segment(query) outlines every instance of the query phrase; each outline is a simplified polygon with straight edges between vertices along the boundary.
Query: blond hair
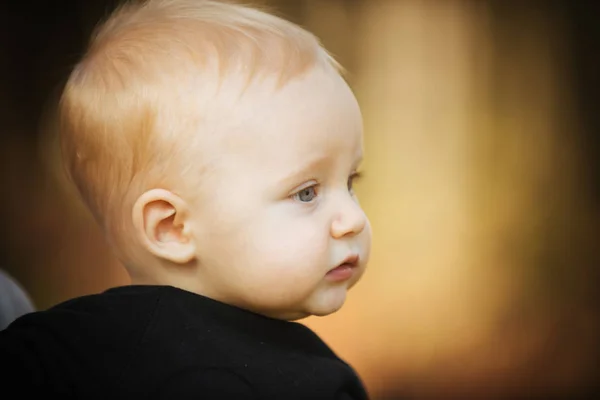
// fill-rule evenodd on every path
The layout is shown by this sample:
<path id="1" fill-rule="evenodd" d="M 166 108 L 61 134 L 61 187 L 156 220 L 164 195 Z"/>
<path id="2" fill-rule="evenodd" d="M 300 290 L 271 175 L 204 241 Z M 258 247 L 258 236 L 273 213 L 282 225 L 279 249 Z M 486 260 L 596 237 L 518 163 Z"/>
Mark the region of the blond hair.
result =
<path id="1" fill-rule="evenodd" d="M 191 81 L 214 67 L 217 79 L 222 79 L 234 73 L 244 73 L 250 81 L 260 75 L 276 75 L 281 85 L 316 66 L 342 71 L 339 66 L 323 48 L 315 36 L 296 25 L 266 12 L 246 6 L 213 0 L 150 0 L 143 2 L 130 2 L 117 9 L 95 32 L 84 57 L 74 69 L 65 86 L 59 107 L 62 154 L 67 171 L 85 203 L 113 242 L 121 242 L 128 229 L 133 202 L 143 191 L 155 186 L 175 186 L 173 176 L 184 167 L 181 154 L 187 143 L 180 135 L 202 118 L 202 110 L 195 109 L 194 113 L 182 114 L 183 103 Z"/>

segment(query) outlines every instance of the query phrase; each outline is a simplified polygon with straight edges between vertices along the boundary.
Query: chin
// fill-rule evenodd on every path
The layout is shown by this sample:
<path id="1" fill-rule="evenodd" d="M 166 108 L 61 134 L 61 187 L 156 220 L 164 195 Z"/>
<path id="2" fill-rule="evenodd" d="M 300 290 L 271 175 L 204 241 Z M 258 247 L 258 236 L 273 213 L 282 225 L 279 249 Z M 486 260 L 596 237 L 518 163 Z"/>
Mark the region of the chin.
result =
<path id="1" fill-rule="evenodd" d="M 276 310 L 255 309 L 254 312 L 258 313 L 270 318 L 275 319 L 287 321 L 295 321 L 303 319 L 314 315 L 304 308 L 298 307 L 291 307 L 289 306 L 285 308 L 279 308 Z"/>
<path id="2" fill-rule="evenodd" d="M 261 314 L 274 318 L 283 320 L 294 321 L 306 318 L 312 316 L 323 317 L 334 313 L 341 309 L 345 303 L 347 292 L 347 287 L 339 286 L 334 288 L 330 287 L 326 289 L 315 292 L 303 301 L 296 302 L 295 305 L 289 304 L 285 307 L 281 307 L 276 311 L 266 312 L 262 310 Z"/>
<path id="3" fill-rule="evenodd" d="M 323 295 L 313 301 L 308 308 L 310 315 L 321 317 L 329 315 L 334 313 L 340 310 L 343 306 L 345 302 L 346 298 L 346 291 L 345 289 L 342 291 L 337 291 Z"/>
<path id="4" fill-rule="evenodd" d="M 308 307 L 302 311 L 292 312 L 285 314 L 273 315 L 269 315 L 272 317 L 278 319 L 290 321 L 296 321 L 304 319 L 312 316 L 321 317 L 329 315 L 334 313 L 340 309 L 343 305 L 343 303 L 335 307 L 326 307 L 322 306 L 316 307 Z"/>
<path id="5" fill-rule="evenodd" d="M 320 317 L 324 317 L 333 314 L 338 311 L 342 308 L 343 304 L 338 307 L 326 310 L 319 310 L 312 313 L 313 316 Z"/>

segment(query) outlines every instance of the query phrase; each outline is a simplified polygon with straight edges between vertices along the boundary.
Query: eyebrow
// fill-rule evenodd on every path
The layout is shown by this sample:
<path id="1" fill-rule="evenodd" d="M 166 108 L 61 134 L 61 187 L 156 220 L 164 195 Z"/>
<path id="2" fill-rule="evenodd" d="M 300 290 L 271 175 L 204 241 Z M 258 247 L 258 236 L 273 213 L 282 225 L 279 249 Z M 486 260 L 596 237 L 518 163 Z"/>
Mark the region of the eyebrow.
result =
<path id="1" fill-rule="evenodd" d="M 303 163 L 301 167 L 291 171 L 285 174 L 282 178 L 278 180 L 278 185 L 283 185 L 288 186 L 294 184 L 297 180 L 309 178 L 310 176 L 310 172 L 315 170 L 321 167 L 325 166 L 331 162 L 330 158 L 326 156 L 319 156 L 321 157 L 316 157 L 305 163 Z"/>
<path id="2" fill-rule="evenodd" d="M 311 177 L 310 173 L 315 170 L 326 166 L 332 162 L 332 160 L 328 155 L 324 155 L 319 157 L 315 157 L 302 165 L 301 167 L 294 170 L 290 172 L 285 174 L 285 176 L 278 181 L 278 185 L 290 186 L 296 182 L 302 179 L 307 179 Z M 357 168 L 363 160 L 362 152 L 357 159 L 354 164 L 354 168 Z"/>

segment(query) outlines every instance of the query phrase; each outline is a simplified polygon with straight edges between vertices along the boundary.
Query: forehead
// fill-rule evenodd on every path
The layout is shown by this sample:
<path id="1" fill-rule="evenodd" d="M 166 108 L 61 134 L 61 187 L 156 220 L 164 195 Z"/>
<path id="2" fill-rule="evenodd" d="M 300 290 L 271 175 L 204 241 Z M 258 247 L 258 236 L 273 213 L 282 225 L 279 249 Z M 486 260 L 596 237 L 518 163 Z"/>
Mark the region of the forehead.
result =
<path id="1" fill-rule="evenodd" d="M 235 154 L 240 159 L 240 153 L 244 153 L 245 157 L 264 164 L 268 163 L 287 164 L 307 161 L 306 157 L 323 158 L 329 155 L 346 155 L 352 158 L 360 157 L 362 149 L 362 118 L 358 104 L 352 92 L 340 76 L 330 72 L 315 70 L 300 79 L 294 80 L 281 89 L 276 90 L 266 82 L 259 82 L 248 88 L 238 100 L 235 113 L 236 127 L 221 138 L 222 149 L 226 153 Z"/>

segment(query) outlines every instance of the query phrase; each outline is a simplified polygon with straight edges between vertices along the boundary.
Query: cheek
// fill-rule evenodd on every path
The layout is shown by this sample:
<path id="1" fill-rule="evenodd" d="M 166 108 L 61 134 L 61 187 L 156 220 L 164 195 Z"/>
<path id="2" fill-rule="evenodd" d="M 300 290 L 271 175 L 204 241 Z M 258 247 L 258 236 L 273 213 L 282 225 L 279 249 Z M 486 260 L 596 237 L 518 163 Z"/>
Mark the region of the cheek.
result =
<path id="1" fill-rule="evenodd" d="M 372 244 L 371 228 L 368 222 L 364 230 L 356 239 L 357 239 L 355 243 L 359 246 L 358 249 L 360 253 L 360 263 L 364 269 L 369 262 L 371 254 L 371 242 Z"/>
<path id="2" fill-rule="evenodd" d="M 370 255 L 371 246 L 372 240 L 372 229 L 370 224 L 368 220 L 367 223 L 361 237 L 361 246 L 362 244 L 365 260 L 366 261 L 367 261 Z"/>
<path id="3" fill-rule="evenodd" d="M 297 266 L 301 266 L 307 263 L 323 262 L 323 258 L 327 256 L 327 251 L 328 237 L 327 232 L 316 224 L 312 223 L 308 220 L 303 221 L 293 218 L 278 218 L 276 222 L 259 226 L 255 234 L 256 250 L 266 258 L 266 262 L 275 267 L 280 264 L 281 268 Z"/>
<path id="4" fill-rule="evenodd" d="M 300 276 L 316 269 L 320 269 L 329 264 L 329 257 L 328 250 L 329 238 L 328 231 L 319 220 L 309 215 L 297 215 L 287 212 L 280 212 L 285 210 L 275 210 L 264 213 L 248 230 L 248 236 L 252 238 L 252 245 L 247 256 L 252 259 L 252 264 L 288 275 L 295 276 Z"/>
<path id="5" fill-rule="evenodd" d="M 251 279 L 269 280 L 270 272 L 276 272 L 280 279 L 299 279 L 328 267 L 331 261 L 329 251 L 329 231 L 327 223 L 316 214 L 298 213 L 296 209 L 290 209 L 288 204 L 276 205 L 272 207 L 261 205 L 235 204 L 235 199 L 221 202 L 218 208 L 213 208 L 209 215 L 211 223 L 203 226 L 203 236 L 205 240 L 205 259 L 209 258 L 212 263 L 225 264 Z"/>

